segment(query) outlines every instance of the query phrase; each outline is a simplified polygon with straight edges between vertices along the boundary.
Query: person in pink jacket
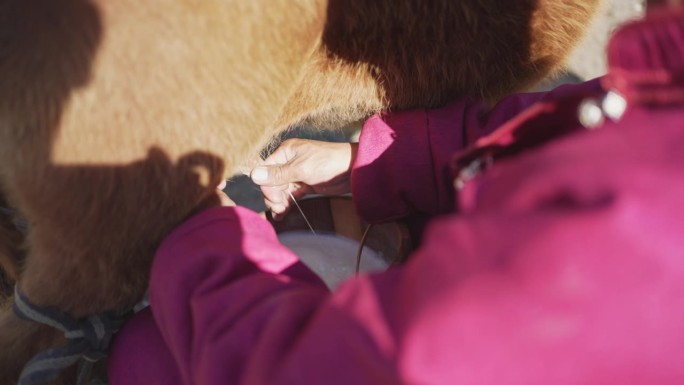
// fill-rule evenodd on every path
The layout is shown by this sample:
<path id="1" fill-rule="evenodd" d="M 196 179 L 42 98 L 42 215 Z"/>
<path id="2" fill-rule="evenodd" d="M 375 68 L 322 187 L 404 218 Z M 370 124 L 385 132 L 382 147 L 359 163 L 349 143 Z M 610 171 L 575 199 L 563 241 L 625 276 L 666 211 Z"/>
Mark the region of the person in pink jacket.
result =
<path id="1" fill-rule="evenodd" d="M 281 190 L 297 186 L 297 195 L 311 190 L 331 195 L 351 189 L 359 214 L 372 223 L 420 215 L 434 216 L 423 234 L 421 246 L 405 264 L 382 273 L 353 277 L 332 293 L 279 242 L 271 225 L 254 212 L 228 204 L 203 210 L 172 232 L 158 249 L 151 274 L 150 308 L 137 314 L 115 338 L 109 362 L 110 384 L 409 384 L 684 384 L 684 63 L 684 8 L 651 9 L 647 18 L 624 27 L 613 38 L 608 49 L 609 71 L 602 79 L 545 93 L 513 95 L 491 109 L 473 99 L 458 100 L 438 109 L 387 113 L 367 120 L 358 145 L 290 141 L 251 175 L 262 186 L 270 208 L 281 215 L 290 207 Z"/>

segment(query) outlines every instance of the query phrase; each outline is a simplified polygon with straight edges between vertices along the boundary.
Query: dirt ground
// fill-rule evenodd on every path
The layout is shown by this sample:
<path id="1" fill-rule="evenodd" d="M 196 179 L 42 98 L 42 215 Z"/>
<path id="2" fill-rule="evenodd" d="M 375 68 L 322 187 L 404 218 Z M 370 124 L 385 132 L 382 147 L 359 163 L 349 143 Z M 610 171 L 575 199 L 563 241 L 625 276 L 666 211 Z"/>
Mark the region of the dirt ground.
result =
<path id="1" fill-rule="evenodd" d="M 571 56 L 568 63 L 568 70 L 579 78 L 583 80 L 591 79 L 604 74 L 606 70 L 606 62 L 604 53 L 606 44 L 615 28 L 626 21 L 636 18 L 644 13 L 645 0 L 605 0 L 599 12 L 593 21 L 590 29 L 584 39 Z"/>

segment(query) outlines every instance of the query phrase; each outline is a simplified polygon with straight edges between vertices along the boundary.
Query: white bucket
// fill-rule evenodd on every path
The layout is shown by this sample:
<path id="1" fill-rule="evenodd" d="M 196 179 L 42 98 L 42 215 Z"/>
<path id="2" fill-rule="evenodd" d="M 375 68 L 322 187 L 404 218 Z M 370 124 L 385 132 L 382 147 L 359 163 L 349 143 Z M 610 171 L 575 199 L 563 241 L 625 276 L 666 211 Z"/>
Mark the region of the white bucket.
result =
<path id="1" fill-rule="evenodd" d="M 282 233 L 278 235 L 280 242 L 299 256 L 300 260 L 321 278 L 332 291 L 342 282 L 355 274 L 356 260 L 359 246 L 358 242 L 350 239 L 332 234 L 315 234 L 303 231 L 293 231 Z M 383 271 L 387 269 L 389 265 L 382 257 L 371 248 L 364 246 L 362 253 L 359 271 L 362 273 Z"/>

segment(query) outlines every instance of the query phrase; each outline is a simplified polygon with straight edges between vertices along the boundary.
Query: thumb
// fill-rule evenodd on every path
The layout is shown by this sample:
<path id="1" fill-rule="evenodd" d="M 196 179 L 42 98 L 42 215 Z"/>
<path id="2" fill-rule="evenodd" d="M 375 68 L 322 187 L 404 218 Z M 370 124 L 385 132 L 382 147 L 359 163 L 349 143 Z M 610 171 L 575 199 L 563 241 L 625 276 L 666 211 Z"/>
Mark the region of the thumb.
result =
<path id="1" fill-rule="evenodd" d="M 264 165 L 256 167 L 250 172 L 250 177 L 255 184 L 262 186 L 275 186 L 286 185 L 294 181 L 290 165 L 288 162 L 287 164 L 273 165 Z"/>

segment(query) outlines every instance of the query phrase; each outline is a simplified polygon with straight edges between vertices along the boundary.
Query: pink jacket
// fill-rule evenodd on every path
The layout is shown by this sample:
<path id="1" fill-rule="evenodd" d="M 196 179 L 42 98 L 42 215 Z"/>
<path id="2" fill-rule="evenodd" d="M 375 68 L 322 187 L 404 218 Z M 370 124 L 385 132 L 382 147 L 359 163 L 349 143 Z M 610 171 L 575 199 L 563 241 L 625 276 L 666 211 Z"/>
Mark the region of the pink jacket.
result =
<path id="1" fill-rule="evenodd" d="M 438 110 L 418 110 L 371 118 L 365 125 L 351 182 L 360 214 L 377 222 L 418 213 L 443 214 L 428 226 L 422 245 L 406 265 L 380 274 L 351 279 L 332 294 L 279 243 L 271 226 L 251 211 L 239 208 L 214 208 L 198 214 L 170 234 L 158 250 L 151 275 L 151 310 L 140 313 L 119 333 L 110 355 L 110 384 L 393 384 L 684 384 L 684 142 L 684 12 L 669 12 L 626 27 L 614 38 L 609 49 L 610 73 L 599 82 L 563 87 L 548 94 L 525 94 L 507 98 L 490 112 L 473 100 L 460 100 Z M 593 115 L 587 130 L 578 123 L 578 113 L 596 112 L 608 88 L 621 93 L 629 103 L 623 116 Z"/>

